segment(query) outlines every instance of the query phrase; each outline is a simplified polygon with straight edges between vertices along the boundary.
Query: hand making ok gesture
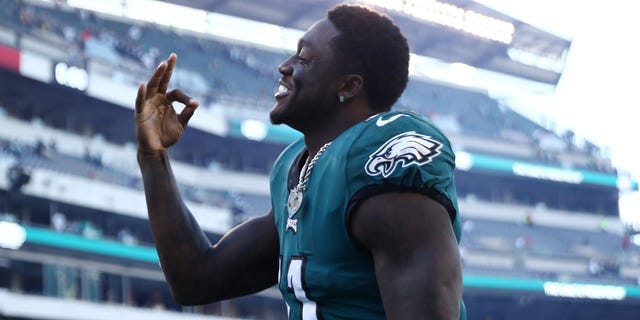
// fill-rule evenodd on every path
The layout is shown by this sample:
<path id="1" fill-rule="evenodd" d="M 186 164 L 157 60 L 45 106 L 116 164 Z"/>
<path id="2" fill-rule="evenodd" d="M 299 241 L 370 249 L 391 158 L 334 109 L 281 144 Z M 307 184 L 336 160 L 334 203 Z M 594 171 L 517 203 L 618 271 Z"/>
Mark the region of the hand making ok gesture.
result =
<path id="1" fill-rule="evenodd" d="M 145 86 L 141 84 L 138 90 L 135 107 L 135 128 L 138 145 L 138 152 L 143 154 L 154 153 L 160 151 L 164 151 L 178 141 L 187 125 L 189 120 L 198 106 L 198 101 L 189 97 L 185 93 L 178 89 L 166 92 L 177 58 L 176 54 L 172 53 L 166 61 L 161 62 Z M 172 105 L 174 101 L 186 106 L 178 115 Z"/>

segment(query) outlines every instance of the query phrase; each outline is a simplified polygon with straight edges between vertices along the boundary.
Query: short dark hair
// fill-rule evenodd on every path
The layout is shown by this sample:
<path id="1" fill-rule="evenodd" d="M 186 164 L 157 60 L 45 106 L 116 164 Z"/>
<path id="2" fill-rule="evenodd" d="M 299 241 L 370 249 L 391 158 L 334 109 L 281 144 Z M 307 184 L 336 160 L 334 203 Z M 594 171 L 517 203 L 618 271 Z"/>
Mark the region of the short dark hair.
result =
<path id="1" fill-rule="evenodd" d="M 408 80 L 409 56 L 409 47 L 407 41 L 396 24 L 386 15 L 361 5 L 339 4 L 327 13 L 327 17 L 340 34 L 331 43 L 338 67 L 343 68 L 346 73 L 356 73 L 363 77 L 366 97 L 372 108 L 378 111 L 388 111 L 400 96 L 406 87 Z"/>

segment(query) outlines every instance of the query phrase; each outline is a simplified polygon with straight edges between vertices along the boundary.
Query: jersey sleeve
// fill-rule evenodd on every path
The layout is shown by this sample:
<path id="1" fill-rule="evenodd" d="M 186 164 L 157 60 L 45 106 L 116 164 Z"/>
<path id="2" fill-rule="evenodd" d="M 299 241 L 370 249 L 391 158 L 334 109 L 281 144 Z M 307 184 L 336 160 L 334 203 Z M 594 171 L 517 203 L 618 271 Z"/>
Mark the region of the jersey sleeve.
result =
<path id="1" fill-rule="evenodd" d="M 426 195 L 443 205 L 448 211 L 452 221 L 455 219 L 457 209 L 455 205 L 456 199 L 453 173 L 455 166 L 455 157 L 449 142 L 443 133 L 428 120 L 411 113 L 391 113 L 381 115 L 376 118 L 369 120 L 369 124 L 354 141 L 349 151 L 346 172 L 349 191 L 351 196 L 347 214 L 363 200 L 374 195 L 390 192 L 418 192 Z"/>

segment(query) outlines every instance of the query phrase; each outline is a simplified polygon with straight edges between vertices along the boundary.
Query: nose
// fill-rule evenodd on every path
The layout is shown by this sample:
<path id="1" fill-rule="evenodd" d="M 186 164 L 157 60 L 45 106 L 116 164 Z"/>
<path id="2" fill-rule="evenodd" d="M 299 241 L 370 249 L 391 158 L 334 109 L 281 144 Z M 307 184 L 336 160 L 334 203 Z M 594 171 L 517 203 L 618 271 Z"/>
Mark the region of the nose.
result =
<path id="1" fill-rule="evenodd" d="M 293 56 L 285 60 L 280 63 L 278 67 L 278 71 L 284 76 L 291 75 L 293 71 L 293 67 L 291 62 L 293 57 Z"/>

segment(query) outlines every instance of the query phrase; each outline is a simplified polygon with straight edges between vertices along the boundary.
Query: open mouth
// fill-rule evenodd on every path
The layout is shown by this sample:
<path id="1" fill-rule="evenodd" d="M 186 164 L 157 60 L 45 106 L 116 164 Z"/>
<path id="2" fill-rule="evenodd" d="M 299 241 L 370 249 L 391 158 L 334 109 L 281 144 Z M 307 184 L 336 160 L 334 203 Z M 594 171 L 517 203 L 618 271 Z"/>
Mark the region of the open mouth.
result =
<path id="1" fill-rule="evenodd" d="M 275 99 L 280 99 L 284 97 L 289 95 L 291 92 L 291 90 L 286 86 L 281 83 L 279 86 L 277 91 L 274 95 Z"/>

